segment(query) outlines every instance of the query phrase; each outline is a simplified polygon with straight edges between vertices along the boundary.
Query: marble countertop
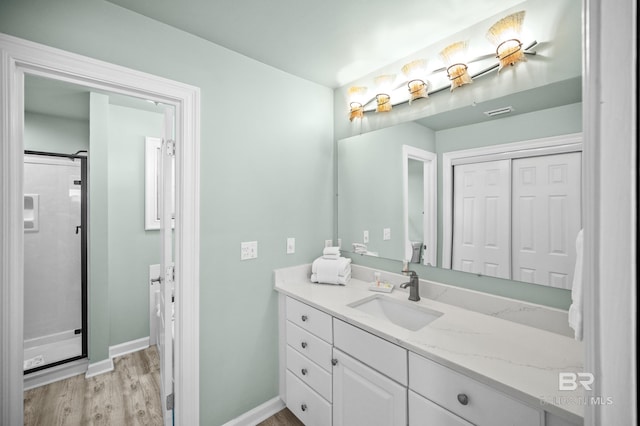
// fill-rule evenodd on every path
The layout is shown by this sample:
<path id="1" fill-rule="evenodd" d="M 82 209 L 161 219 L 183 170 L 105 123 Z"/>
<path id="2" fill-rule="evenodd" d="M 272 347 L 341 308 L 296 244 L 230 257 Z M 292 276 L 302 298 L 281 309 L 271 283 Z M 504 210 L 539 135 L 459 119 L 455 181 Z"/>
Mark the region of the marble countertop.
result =
<path id="1" fill-rule="evenodd" d="M 552 332 L 472 311 L 424 297 L 418 302 L 409 302 L 444 314 L 418 331 L 411 331 L 347 305 L 376 294 L 407 302 L 408 291 L 396 287 L 392 293 L 379 293 L 368 290 L 369 282 L 352 278 L 346 286 L 337 286 L 311 283 L 309 279 L 310 265 L 302 266 L 277 270 L 275 274 L 275 290 L 308 304 L 351 324 L 517 398 L 534 407 L 538 407 L 574 423 L 581 423 L 583 418 L 583 393 L 578 389 L 574 391 L 558 391 L 558 372 L 583 372 L 583 344 L 574 339 Z"/>

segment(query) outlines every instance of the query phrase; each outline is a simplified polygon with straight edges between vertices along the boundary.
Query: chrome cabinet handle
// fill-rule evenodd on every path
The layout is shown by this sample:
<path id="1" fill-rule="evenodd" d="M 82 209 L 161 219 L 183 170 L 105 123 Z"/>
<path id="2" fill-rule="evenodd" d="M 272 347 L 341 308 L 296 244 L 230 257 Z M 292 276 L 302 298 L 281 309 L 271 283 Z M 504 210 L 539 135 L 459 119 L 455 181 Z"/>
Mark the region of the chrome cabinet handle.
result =
<path id="1" fill-rule="evenodd" d="M 307 347 L 307 343 L 303 341 L 302 343 L 301 341 L 301 346 L 302 348 L 306 348 Z"/>
<path id="2" fill-rule="evenodd" d="M 307 409 L 307 405 L 306 404 L 302 404 L 301 406 L 301 410 L 304 411 L 308 410 Z"/>
<path id="3" fill-rule="evenodd" d="M 302 375 L 306 375 L 307 373 L 307 369 L 304 368 L 302 369 L 301 370 Z"/>
<path id="4" fill-rule="evenodd" d="M 332 365 L 334 366 L 338 364 L 338 360 L 334 358 L 334 359 L 331 360 Z"/>
<path id="5" fill-rule="evenodd" d="M 302 321 L 305 322 L 306 322 L 308 318 L 307 315 L 302 315 L 301 318 Z"/>
<path id="6" fill-rule="evenodd" d="M 469 401 L 469 399 L 467 395 L 462 393 L 457 395 L 457 398 L 460 404 L 465 405 L 467 405 Z"/>

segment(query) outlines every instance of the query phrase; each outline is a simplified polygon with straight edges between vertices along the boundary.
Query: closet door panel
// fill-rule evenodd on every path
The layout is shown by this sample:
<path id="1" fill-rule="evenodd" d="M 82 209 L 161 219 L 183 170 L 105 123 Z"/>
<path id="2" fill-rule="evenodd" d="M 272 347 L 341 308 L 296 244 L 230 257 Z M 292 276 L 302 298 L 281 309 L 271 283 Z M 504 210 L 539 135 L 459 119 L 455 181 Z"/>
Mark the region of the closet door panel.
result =
<path id="1" fill-rule="evenodd" d="M 486 162 L 458 165 L 454 167 L 454 218 L 452 254 L 452 269 L 504 278 L 510 278 L 510 237 L 511 181 L 509 160 L 499 160 Z"/>
<path id="2" fill-rule="evenodd" d="M 572 283 L 575 260 L 575 239 L 581 227 L 581 152 L 568 153 L 518 159 L 513 160 L 513 240 L 512 269 L 513 279 L 528 282 L 569 289 Z"/>

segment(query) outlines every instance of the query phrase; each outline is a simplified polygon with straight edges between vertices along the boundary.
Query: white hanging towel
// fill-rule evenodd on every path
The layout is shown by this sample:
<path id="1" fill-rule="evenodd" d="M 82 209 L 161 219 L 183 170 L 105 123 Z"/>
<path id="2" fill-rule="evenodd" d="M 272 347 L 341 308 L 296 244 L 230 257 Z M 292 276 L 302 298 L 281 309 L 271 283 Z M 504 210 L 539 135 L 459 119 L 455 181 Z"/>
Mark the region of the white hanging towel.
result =
<path id="1" fill-rule="evenodd" d="M 581 229 L 578 233 L 576 239 L 576 260 L 572 288 L 572 303 L 569 309 L 569 326 L 574 329 L 575 335 L 575 339 L 581 341 L 583 337 L 583 250 L 583 230 Z"/>

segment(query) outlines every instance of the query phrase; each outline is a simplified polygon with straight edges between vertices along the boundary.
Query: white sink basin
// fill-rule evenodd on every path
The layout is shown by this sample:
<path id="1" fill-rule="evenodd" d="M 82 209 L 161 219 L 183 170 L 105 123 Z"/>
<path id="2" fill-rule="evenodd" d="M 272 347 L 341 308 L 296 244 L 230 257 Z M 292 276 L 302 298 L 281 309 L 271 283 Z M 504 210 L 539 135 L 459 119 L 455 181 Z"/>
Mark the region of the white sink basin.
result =
<path id="1" fill-rule="evenodd" d="M 348 306 L 369 314 L 381 319 L 387 320 L 394 324 L 415 332 L 440 317 L 442 313 L 419 306 L 415 306 L 415 302 L 401 301 L 380 295 L 374 295 L 350 304 Z"/>

